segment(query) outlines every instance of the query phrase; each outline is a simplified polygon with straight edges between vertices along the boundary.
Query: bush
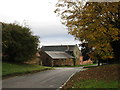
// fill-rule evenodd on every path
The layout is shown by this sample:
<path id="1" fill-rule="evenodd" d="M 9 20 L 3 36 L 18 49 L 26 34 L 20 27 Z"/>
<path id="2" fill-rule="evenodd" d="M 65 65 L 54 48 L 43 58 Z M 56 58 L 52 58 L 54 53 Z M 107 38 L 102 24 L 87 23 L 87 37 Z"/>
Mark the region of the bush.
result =
<path id="1" fill-rule="evenodd" d="M 3 52 L 2 57 L 4 61 L 10 61 L 14 62 L 14 61 L 18 62 L 22 62 L 32 59 L 37 51 L 38 44 L 39 42 L 39 38 L 36 36 L 32 35 L 32 33 L 28 27 L 23 27 L 16 24 L 8 24 L 2 23 L 2 37 L 3 35 L 2 40 L 2 50 Z"/>

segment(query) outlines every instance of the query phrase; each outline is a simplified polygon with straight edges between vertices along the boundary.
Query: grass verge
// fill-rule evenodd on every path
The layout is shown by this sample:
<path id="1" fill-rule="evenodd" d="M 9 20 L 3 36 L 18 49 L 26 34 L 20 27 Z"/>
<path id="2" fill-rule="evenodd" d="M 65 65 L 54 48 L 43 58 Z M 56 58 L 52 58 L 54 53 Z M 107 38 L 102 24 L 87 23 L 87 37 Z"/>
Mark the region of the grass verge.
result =
<path id="1" fill-rule="evenodd" d="M 64 68 L 69 67 L 80 67 L 87 66 L 98 65 L 96 64 L 84 64 L 86 65 L 81 65 L 69 66 L 57 66 L 53 68 L 55 68 L 64 67 L 62 68 L 66 67 Z"/>
<path id="2" fill-rule="evenodd" d="M 118 88 L 119 83 L 117 82 L 119 81 L 114 81 L 114 80 L 107 82 L 109 81 L 99 80 L 85 80 L 78 82 L 74 83 L 74 86 L 71 88 Z"/>
<path id="3" fill-rule="evenodd" d="M 74 75 L 67 83 L 62 89 L 73 88 L 120 88 L 120 81 L 119 70 L 120 72 L 119 68 L 120 68 L 119 64 L 113 64 L 111 65 L 105 65 L 97 67 L 90 68 L 84 71 L 79 72 Z"/>
<path id="4" fill-rule="evenodd" d="M 2 75 L 3 77 L 11 75 L 25 74 L 27 73 L 36 72 L 44 70 L 52 69 L 54 68 L 37 65 L 33 65 L 25 64 L 19 64 L 4 62 L 2 62 Z"/>

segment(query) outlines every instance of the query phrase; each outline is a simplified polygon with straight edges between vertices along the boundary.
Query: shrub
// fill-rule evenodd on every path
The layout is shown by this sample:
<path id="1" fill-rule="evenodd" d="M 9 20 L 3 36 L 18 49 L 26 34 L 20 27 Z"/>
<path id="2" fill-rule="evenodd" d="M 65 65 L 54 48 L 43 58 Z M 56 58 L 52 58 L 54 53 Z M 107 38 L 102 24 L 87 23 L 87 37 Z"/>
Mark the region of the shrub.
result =
<path id="1" fill-rule="evenodd" d="M 23 62 L 29 60 L 34 57 L 35 53 L 37 52 L 37 48 L 38 46 L 39 40 L 38 36 L 37 36 L 32 35 L 32 33 L 28 27 L 24 27 L 17 24 L 10 24 L 2 23 L 2 50 L 3 54 L 2 55 L 3 61 L 10 61 L 15 62 L 13 61 L 19 62 Z"/>

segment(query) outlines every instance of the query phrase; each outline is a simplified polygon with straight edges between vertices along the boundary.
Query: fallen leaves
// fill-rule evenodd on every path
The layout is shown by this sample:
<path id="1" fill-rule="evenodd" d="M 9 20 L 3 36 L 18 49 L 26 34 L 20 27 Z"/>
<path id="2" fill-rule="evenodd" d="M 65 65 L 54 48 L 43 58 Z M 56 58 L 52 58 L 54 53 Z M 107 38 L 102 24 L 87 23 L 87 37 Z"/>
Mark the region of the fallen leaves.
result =
<path id="1" fill-rule="evenodd" d="M 91 68 L 87 69 L 87 70 L 76 73 L 68 82 L 63 88 L 64 89 L 70 88 L 74 88 L 73 85 L 75 82 L 85 80 L 93 80 L 93 78 L 96 82 L 100 80 L 105 80 L 103 81 L 109 82 L 111 80 L 119 81 L 120 80 L 119 71 L 120 66 L 118 64 L 114 64 L 112 65 L 107 65 Z"/>

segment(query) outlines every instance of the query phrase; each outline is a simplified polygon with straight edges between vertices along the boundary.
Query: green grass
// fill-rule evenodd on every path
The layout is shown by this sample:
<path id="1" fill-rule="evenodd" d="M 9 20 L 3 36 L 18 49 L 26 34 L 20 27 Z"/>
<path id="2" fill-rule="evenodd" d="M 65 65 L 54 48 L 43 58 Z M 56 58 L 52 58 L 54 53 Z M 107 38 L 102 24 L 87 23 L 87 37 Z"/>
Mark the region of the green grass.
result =
<path id="1" fill-rule="evenodd" d="M 86 66 L 95 65 L 97 64 L 84 64 L 86 65 L 81 65 L 69 66 L 57 66 L 53 68 L 55 68 L 64 67 L 62 68 L 67 67 L 81 67 Z"/>
<path id="2" fill-rule="evenodd" d="M 22 64 L 18 64 L 12 63 L 2 62 L 2 76 L 4 76 L 14 74 L 22 74 L 31 72 L 35 71 L 39 71 L 47 69 L 53 69 L 51 67 L 47 67 L 38 65 L 34 65 Z"/>
<path id="3" fill-rule="evenodd" d="M 100 81 L 92 80 L 85 80 L 75 83 L 73 87 L 71 88 L 118 88 L 119 83 L 117 82 L 119 81 L 108 81 L 98 80 Z"/>

